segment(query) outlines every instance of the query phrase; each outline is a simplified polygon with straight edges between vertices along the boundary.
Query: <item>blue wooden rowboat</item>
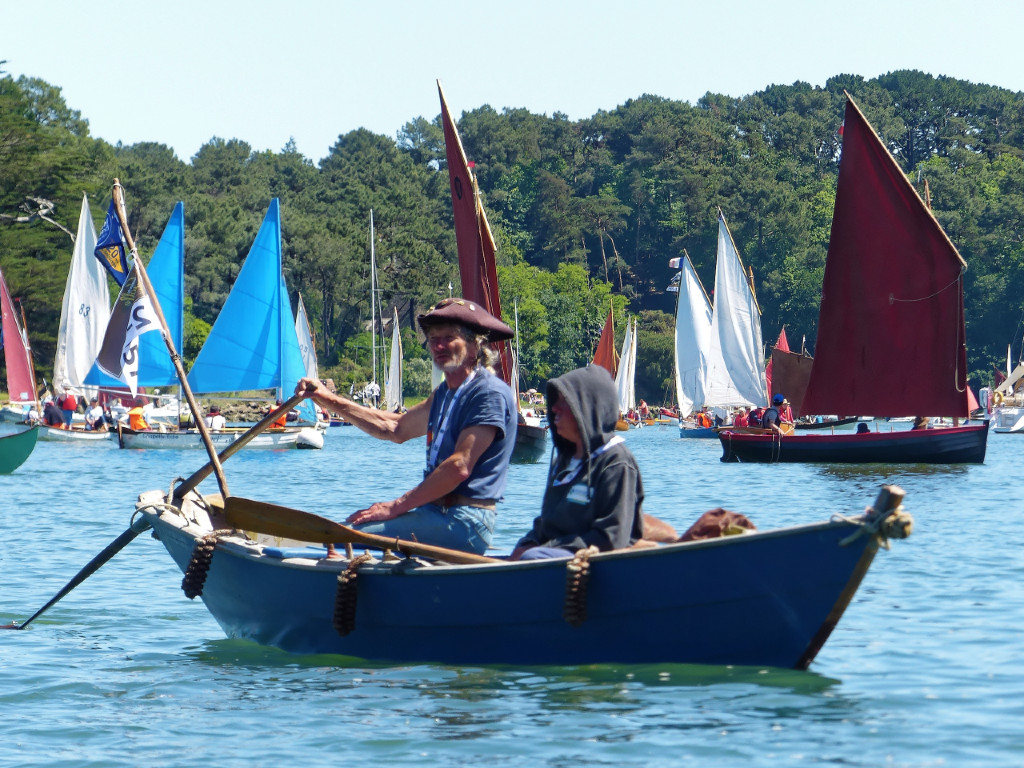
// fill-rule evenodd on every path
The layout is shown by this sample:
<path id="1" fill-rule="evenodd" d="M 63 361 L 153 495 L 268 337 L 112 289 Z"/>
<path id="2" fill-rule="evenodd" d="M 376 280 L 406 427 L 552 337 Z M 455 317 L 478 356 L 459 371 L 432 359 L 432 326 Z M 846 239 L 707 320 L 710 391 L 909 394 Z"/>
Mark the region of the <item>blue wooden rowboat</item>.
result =
<path id="1" fill-rule="evenodd" d="M 34 426 L 27 429 L 10 434 L 0 436 L 0 474 L 8 474 L 12 472 L 24 463 L 32 452 L 37 442 L 39 431 L 38 427 Z"/>
<path id="2" fill-rule="evenodd" d="M 680 438 L 689 439 L 712 439 L 718 436 L 718 429 L 715 427 L 693 427 L 680 425 Z"/>
<path id="3" fill-rule="evenodd" d="M 756 665 L 807 668 L 852 599 L 883 540 L 909 533 L 909 517 L 897 507 L 903 491 L 888 486 L 868 513 L 782 529 L 591 555 L 583 570 L 589 575 L 582 590 L 567 588 L 571 560 L 560 560 L 459 565 L 431 562 L 417 556 L 375 558 L 368 563 L 326 558 L 323 547 L 229 529 L 217 499 L 201 499 L 190 492 L 182 503 L 167 504 L 163 490 L 141 494 L 137 507 L 186 577 L 183 586 L 198 594 L 227 635 L 303 654 L 338 654 L 380 661 L 467 664 L 571 665 L 601 663 L 682 663 Z M 358 577 L 342 588 L 351 571 Z"/>

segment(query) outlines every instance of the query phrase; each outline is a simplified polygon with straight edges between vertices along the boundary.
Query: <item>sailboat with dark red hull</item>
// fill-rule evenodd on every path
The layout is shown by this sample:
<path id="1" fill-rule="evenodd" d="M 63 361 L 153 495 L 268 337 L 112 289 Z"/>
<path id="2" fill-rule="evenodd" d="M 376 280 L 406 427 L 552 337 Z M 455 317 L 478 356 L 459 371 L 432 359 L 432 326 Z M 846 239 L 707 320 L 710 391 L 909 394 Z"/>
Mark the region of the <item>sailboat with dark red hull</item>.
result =
<path id="1" fill-rule="evenodd" d="M 800 413 L 872 414 L 877 417 L 942 416 L 967 419 L 969 415 L 963 299 L 963 280 L 967 265 L 848 93 L 842 151 L 833 221 L 823 283 L 815 357 Z M 720 433 L 724 461 L 788 462 L 983 463 L 989 426 L 984 424 L 884 432 L 768 436 Z"/>

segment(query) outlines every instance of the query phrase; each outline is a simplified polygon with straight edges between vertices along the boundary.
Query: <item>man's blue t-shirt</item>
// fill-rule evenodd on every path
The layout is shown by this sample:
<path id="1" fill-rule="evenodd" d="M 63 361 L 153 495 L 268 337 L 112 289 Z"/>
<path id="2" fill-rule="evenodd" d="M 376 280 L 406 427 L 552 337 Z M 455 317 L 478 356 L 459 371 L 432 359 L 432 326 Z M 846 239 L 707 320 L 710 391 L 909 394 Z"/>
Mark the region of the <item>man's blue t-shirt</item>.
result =
<path id="1" fill-rule="evenodd" d="M 456 488 L 454 492 L 478 499 L 500 499 L 506 486 L 508 469 L 515 442 L 518 417 L 510 387 L 502 380 L 483 367 L 477 367 L 473 379 L 463 384 L 461 391 L 450 391 L 443 381 L 435 391 L 429 417 L 427 447 L 428 465 L 430 460 L 432 443 L 447 419 L 447 423 L 440 437 L 435 464 L 439 464 L 453 454 L 459 435 L 465 428 L 475 426 L 492 426 L 498 428 L 495 438 L 476 463 L 470 477 Z M 442 408 L 451 411 L 450 415 L 442 413 Z M 424 470 L 426 476 L 433 468 Z"/>

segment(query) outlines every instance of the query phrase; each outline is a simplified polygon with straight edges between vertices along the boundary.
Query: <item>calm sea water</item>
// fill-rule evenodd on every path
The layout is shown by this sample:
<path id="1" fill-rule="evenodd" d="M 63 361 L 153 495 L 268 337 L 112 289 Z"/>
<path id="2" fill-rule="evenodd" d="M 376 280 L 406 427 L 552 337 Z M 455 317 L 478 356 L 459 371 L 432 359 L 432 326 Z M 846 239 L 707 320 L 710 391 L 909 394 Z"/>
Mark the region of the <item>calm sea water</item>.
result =
<path id="1" fill-rule="evenodd" d="M 457 766 L 681 765 L 1024 766 L 1024 533 L 1019 525 L 1024 494 L 1024 437 L 991 434 L 986 465 L 965 467 L 722 465 L 717 441 L 680 441 L 676 429 L 649 427 L 626 436 L 643 469 L 648 511 L 684 529 L 703 511 L 721 505 L 747 514 L 762 529 L 861 511 L 886 481 L 903 485 L 916 525 L 913 535 L 881 553 L 837 629 L 809 671 L 672 665 L 511 668 L 376 665 L 340 657 L 302 657 L 225 638 L 200 601 L 187 601 L 180 589 L 181 576 L 160 544 L 145 533 L 25 631 L 0 632 L 0 765 L 124 766 L 380 765 Z M 43 443 L 14 475 L 0 477 L 0 623 L 26 619 L 56 593 L 86 562 L 127 527 L 136 494 L 189 474 L 205 461 L 201 451 L 131 452 L 105 447 Z M 323 451 L 241 452 L 224 465 L 232 492 L 313 510 L 339 518 L 376 500 L 389 499 L 418 480 L 423 444 L 384 445 L 350 428 L 333 428 Z M 545 466 L 513 466 L 510 490 L 499 516 L 496 546 L 508 550 L 535 515 L 544 481 Z"/>

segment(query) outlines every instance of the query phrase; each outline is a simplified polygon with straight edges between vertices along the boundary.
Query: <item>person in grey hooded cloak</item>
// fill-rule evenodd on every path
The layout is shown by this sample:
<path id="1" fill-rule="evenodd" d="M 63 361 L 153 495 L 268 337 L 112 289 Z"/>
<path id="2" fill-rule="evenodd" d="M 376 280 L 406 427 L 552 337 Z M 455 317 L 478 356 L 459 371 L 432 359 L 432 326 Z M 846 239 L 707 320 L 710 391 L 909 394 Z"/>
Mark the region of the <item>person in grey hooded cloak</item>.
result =
<path id="1" fill-rule="evenodd" d="M 602 551 L 630 547 L 643 537 L 643 517 L 641 509 L 644 496 L 640 472 L 635 458 L 615 429 L 619 414 L 617 391 L 607 369 L 590 364 L 552 380 L 547 384 L 547 398 L 554 449 L 540 515 L 534 521 L 531 531 L 521 538 L 511 555 L 512 559 L 535 559 L 573 556 L 576 551 L 593 546 Z"/>

